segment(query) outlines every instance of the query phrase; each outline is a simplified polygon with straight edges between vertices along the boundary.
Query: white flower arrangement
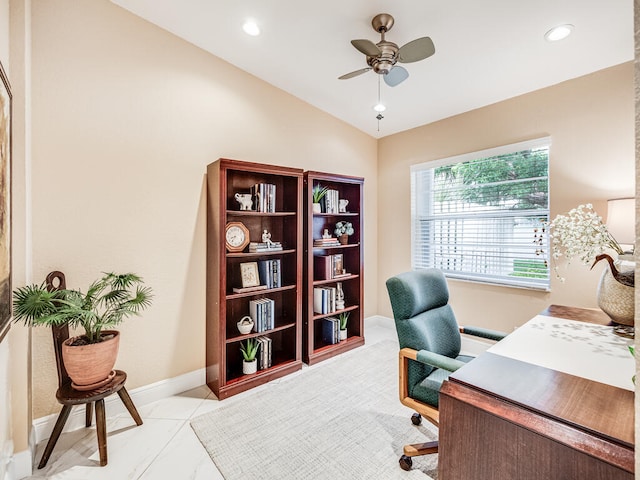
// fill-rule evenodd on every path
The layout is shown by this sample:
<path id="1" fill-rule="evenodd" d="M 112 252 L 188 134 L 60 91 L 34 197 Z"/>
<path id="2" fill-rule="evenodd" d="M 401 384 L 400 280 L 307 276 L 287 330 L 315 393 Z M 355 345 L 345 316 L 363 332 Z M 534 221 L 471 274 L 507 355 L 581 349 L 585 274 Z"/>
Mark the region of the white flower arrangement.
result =
<path id="1" fill-rule="evenodd" d="M 620 245 L 609 232 L 601 217 L 594 211 L 592 204 L 584 204 L 572 209 L 565 215 L 557 215 L 553 221 L 549 223 L 549 227 L 554 268 L 556 275 L 561 281 L 565 281 L 558 273 L 558 268 L 556 262 L 560 257 L 565 256 L 570 263 L 571 258 L 578 257 L 583 264 L 588 264 L 594 261 L 595 257 L 609 250 L 613 250 L 617 254 L 621 256 L 624 252 Z"/>
<path id="2" fill-rule="evenodd" d="M 341 221 L 336 224 L 336 226 L 334 232 L 335 236 L 340 236 L 345 234 L 349 236 L 353 234 L 354 232 L 353 226 L 351 222 Z"/>

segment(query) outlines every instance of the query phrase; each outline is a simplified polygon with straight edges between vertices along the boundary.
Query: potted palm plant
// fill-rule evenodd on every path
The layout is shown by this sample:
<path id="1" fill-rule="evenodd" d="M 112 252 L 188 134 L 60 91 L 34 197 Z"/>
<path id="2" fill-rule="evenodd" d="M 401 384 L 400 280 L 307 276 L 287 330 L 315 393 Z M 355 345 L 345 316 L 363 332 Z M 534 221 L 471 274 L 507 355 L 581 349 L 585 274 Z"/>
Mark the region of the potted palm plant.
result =
<path id="1" fill-rule="evenodd" d="M 103 277 L 93 282 L 84 294 L 81 290 L 63 289 L 49 291 L 44 282 L 40 285 L 29 285 L 14 290 L 13 295 L 14 321 L 23 321 L 26 326 L 67 326 L 73 328 L 83 328 L 84 334 L 68 338 L 62 345 L 62 355 L 64 366 L 72 381 L 72 386 L 79 390 L 89 390 L 107 382 L 113 374 L 119 343 L 119 332 L 111 329 L 128 317 L 137 315 L 151 304 L 152 292 L 150 287 L 143 286 L 143 279 L 132 273 L 123 274 L 105 273 Z"/>
<path id="2" fill-rule="evenodd" d="M 326 194 L 328 190 L 328 187 L 323 187 L 319 184 L 315 184 L 312 190 L 312 209 L 313 213 L 321 213 L 321 205 L 320 203 L 322 199 Z"/>
<path id="3" fill-rule="evenodd" d="M 256 373 L 257 369 L 257 361 L 256 357 L 258 350 L 260 344 L 252 338 L 246 339 L 246 344 L 242 342 L 240 344 L 240 349 L 243 356 L 243 374 L 249 374 Z"/>
<path id="4" fill-rule="evenodd" d="M 347 339 L 347 327 L 349 316 L 350 316 L 350 312 L 343 312 L 338 315 L 338 318 L 340 323 L 339 338 L 341 341 Z"/>

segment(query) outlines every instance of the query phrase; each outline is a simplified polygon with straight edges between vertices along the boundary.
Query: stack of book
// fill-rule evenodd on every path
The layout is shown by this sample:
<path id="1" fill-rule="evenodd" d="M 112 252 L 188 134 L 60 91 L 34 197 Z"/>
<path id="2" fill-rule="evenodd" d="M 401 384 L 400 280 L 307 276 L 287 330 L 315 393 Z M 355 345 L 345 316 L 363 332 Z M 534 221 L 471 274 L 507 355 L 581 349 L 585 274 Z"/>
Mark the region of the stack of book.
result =
<path id="1" fill-rule="evenodd" d="M 328 190 L 323 198 L 324 206 L 324 212 L 327 213 L 334 214 L 339 212 L 339 190 Z"/>
<path id="2" fill-rule="evenodd" d="M 250 300 L 249 305 L 249 312 L 250 316 L 254 322 L 254 328 L 257 333 L 261 333 L 274 328 L 275 324 L 274 317 L 275 319 L 275 303 L 272 299 L 264 298 L 258 299 Z"/>
<path id="3" fill-rule="evenodd" d="M 262 260 L 258 261 L 258 269 L 261 284 L 266 285 L 268 289 L 282 287 L 281 274 L 281 263 L 280 259 L 271 259 L 269 260 Z"/>
<path id="4" fill-rule="evenodd" d="M 323 247 L 340 246 L 340 244 L 337 238 L 333 237 L 329 238 L 326 238 L 314 239 L 314 247 Z"/>
<path id="5" fill-rule="evenodd" d="M 279 242 L 273 242 L 269 243 L 261 242 L 250 242 L 249 247 L 249 252 L 252 253 L 264 252 L 275 251 L 279 251 L 283 250 L 282 244 Z"/>
<path id="6" fill-rule="evenodd" d="M 322 320 L 322 334 L 324 343 L 333 345 L 339 343 L 339 334 L 340 322 L 338 318 L 332 317 L 327 317 Z"/>
<path id="7" fill-rule="evenodd" d="M 336 294 L 337 292 L 335 287 L 315 287 L 313 300 L 314 312 L 321 314 L 332 313 L 336 311 Z"/>
<path id="8" fill-rule="evenodd" d="M 254 206 L 254 210 L 258 212 L 274 213 L 276 210 L 276 185 L 263 183 L 259 183 L 251 187 L 251 193 L 253 197 Z"/>
<path id="9" fill-rule="evenodd" d="M 262 370 L 266 369 L 272 366 L 272 340 L 267 336 L 260 336 L 256 337 L 256 341 L 259 345 L 258 352 L 256 356 L 257 364 L 257 369 Z"/>
<path id="10" fill-rule="evenodd" d="M 343 254 L 335 254 L 333 255 L 318 255 L 314 256 L 314 262 L 315 280 L 326 280 L 348 276 L 351 275 L 345 271 L 343 261 Z"/>

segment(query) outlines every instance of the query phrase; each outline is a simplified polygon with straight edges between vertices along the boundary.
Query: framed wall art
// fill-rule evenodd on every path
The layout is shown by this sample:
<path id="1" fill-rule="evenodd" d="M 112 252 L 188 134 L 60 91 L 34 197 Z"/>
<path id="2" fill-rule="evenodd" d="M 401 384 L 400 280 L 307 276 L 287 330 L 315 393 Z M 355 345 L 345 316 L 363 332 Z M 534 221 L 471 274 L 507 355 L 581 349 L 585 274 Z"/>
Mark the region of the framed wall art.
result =
<path id="1" fill-rule="evenodd" d="M 9 80 L 0 62 L 0 342 L 4 337 L 9 329 L 11 318 L 11 299 L 12 295 L 11 270 L 11 192 L 12 112 L 12 98 Z"/>

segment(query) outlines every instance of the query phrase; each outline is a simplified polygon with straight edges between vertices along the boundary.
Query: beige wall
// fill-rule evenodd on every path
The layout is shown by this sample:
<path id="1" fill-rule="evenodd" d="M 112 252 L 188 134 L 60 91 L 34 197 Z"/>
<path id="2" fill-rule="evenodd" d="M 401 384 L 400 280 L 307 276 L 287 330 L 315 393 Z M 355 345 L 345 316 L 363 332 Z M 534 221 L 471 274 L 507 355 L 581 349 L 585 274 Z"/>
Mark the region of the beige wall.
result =
<path id="1" fill-rule="evenodd" d="M 134 388 L 205 367 L 205 173 L 207 164 L 221 157 L 365 176 L 366 299 L 365 316 L 376 313 L 377 140 L 142 20 L 106 0 L 81 1 L 49 0 L 32 4 L 33 103 L 33 278 L 40 282 L 50 270 L 59 269 L 66 273 L 68 287 L 84 287 L 102 271 L 135 271 L 155 290 L 155 303 L 140 319 L 129 320 L 121 326 L 122 336 L 118 366 L 129 373 L 128 387 Z M 34 419 L 56 411 L 54 363 L 49 330 L 41 329 L 33 331 Z"/>
<path id="2" fill-rule="evenodd" d="M 550 205 L 552 217 L 585 202 L 591 202 L 602 215 L 606 217 L 606 199 L 634 195 L 634 109 L 633 64 L 627 63 L 460 115 L 381 139 L 378 152 L 379 172 L 379 222 L 380 254 L 378 258 L 379 314 L 392 316 L 384 282 L 392 275 L 411 268 L 410 249 L 410 165 L 437 159 L 549 135 L 552 140 L 550 159 Z M 575 261 L 565 272 L 566 280 L 564 284 L 553 278 L 550 293 L 504 287 L 489 286 L 450 280 L 451 301 L 460 323 L 481 325 L 509 331 L 514 327 L 523 323 L 551 303 L 595 308 L 596 287 L 603 265 L 599 265 L 592 271 Z"/>
<path id="3" fill-rule="evenodd" d="M 26 203 L 32 201 L 33 247 L 20 253 L 17 285 L 32 277 L 39 282 L 52 268 L 66 271 L 70 286 L 84 286 L 103 270 L 132 270 L 142 274 L 157 294 L 154 306 L 141 318 L 124 323 L 119 367 L 128 371 L 130 389 L 204 367 L 205 211 L 204 173 L 206 165 L 220 156 L 364 176 L 366 212 L 366 315 L 390 314 L 384 281 L 395 273 L 409 269 L 409 164 L 547 135 L 552 135 L 551 194 L 553 216 L 581 202 L 592 201 L 601 209 L 605 199 L 633 192 L 633 86 L 631 65 L 623 65 L 378 141 L 130 14 L 107 1 L 49 0 L 33 4 L 33 143 L 32 188 L 27 185 L 23 164 L 19 165 L 18 193 L 20 208 L 17 238 L 21 249 L 28 245 Z M 574 264 L 564 286 L 553 280 L 552 294 L 451 282 L 453 305 L 461 321 L 506 329 L 523 322 L 551 302 L 593 307 L 598 273 Z M 33 418 L 57 411 L 53 357 L 48 330 L 35 330 L 32 343 L 33 369 L 27 369 L 28 339 L 26 329 L 14 325 L 10 337 L 15 450 L 25 450 L 29 425 L 27 381 L 29 371 L 33 371 Z M 24 270 L 32 257 L 34 270 Z"/>

